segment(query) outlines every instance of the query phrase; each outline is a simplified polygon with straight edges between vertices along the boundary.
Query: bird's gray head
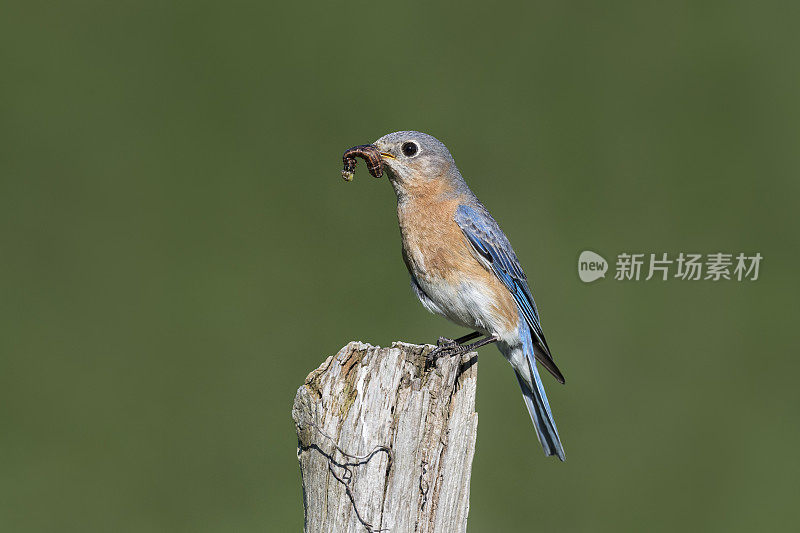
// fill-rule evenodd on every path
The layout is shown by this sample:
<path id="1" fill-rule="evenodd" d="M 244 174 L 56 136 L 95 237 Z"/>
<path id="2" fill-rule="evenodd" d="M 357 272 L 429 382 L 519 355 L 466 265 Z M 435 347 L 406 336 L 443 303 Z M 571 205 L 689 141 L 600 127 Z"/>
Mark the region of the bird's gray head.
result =
<path id="1" fill-rule="evenodd" d="M 388 134 L 380 138 L 374 143 L 380 152 L 389 177 L 399 195 L 410 188 L 420 187 L 435 181 L 446 181 L 455 186 L 460 185 L 463 181 L 453 159 L 446 146 L 431 135 L 415 131 L 400 131 Z"/>

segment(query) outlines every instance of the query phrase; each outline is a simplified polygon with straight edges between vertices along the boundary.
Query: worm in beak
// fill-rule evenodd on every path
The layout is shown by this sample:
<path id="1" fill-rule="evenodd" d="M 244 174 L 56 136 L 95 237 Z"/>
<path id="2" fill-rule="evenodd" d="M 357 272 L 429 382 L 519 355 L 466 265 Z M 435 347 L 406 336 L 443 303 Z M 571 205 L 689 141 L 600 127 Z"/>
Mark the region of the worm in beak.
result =
<path id="1" fill-rule="evenodd" d="M 356 167 L 356 157 L 360 157 L 365 160 L 370 174 L 376 178 L 380 178 L 383 174 L 383 163 L 380 152 L 375 145 L 361 145 L 350 148 L 343 153 L 343 165 L 342 176 L 345 181 L 351 181 Z"/>

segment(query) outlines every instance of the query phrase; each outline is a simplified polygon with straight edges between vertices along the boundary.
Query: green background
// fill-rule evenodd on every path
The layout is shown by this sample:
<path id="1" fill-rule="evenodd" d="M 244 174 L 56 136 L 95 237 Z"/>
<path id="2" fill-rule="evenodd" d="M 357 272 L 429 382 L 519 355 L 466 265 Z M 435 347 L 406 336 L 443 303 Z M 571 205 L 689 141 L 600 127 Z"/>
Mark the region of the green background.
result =
<path id="1" fill-rule="evenodd" d="M 551 346 L 568 385 L 544 378 L 569 460 L 563 464 L 543 457 L 511 371 L 493 347 L 481 351 L 478 398 L 479 432 L 472 481 L 470 531 L 788 531 L 798 524 L 800 360 L 796 351 L 800 92 L 796 2 L 465 2 L 261 3 L 31 2 L 4 4 L 0 34 L 0 531 L 162 532 L 297 531 L 302 527 L 302 503 L 290 404 L 307 373 L 353 338 L 384 346 L 395 340 L 424 342 L 465 332 L 425 311 L 413 297 L 400 253 L 393 190 L 360 170 L 350 185 L 340 179 L 341 151 L 399 129 L 420 129 L 449 145 L 466 179 L 508 233 L 530 277 Z M 760 252 L 764 257 L 758 282 L 579 282 L 575 261 L 584 248 L 614 259 L 619 252 Z"/>

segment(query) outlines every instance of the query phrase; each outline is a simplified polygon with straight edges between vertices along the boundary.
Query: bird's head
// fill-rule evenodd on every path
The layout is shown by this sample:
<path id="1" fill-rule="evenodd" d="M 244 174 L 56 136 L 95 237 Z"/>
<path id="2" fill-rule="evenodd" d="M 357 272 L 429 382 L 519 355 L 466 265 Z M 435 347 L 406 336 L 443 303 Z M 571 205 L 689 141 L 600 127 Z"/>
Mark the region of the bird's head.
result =
<path id="1" fill-rule="evenodd" d="M 453 158 L 445 145 L 431 135 L 414 131 L 400 131 L 385 135 L 377 140 L 374 144 L 380 152 L 384 166 L 398 194 L 410 188 L 422 187 L 433 182 L 443 180 L 449 182 L 462 181 Z"/>

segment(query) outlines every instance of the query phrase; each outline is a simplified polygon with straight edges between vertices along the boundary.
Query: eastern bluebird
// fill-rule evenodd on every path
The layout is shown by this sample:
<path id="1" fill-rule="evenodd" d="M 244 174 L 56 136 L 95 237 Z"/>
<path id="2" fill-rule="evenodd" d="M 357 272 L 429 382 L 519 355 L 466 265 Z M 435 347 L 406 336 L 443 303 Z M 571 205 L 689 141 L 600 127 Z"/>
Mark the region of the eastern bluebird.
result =
<path id="1" fill-rule="evenodd" d="M 541 328 L 538 310 L 520 264 L 507 238 L 491 215 L 466 184 L 446 146 L 431 135 L 413 131 L 400 131 L 383 136 L 374 143 L 397 196 L 397 211 L 402 241 L 402 254 L 410 275 L 412 288 L 424 307 L 476 332 L 454 341 L 442 338 L 432 356 L 455 355 L 494 342 L 514 369 L 539 440 L 547 456 L 555 455 L 563 461 L 565 455 L 537 367 L 537 360 L 562 384 L 565 379 L 555 364 Z M 467 345 L 461 343 L 486 335 L 483 340 Z"/>

